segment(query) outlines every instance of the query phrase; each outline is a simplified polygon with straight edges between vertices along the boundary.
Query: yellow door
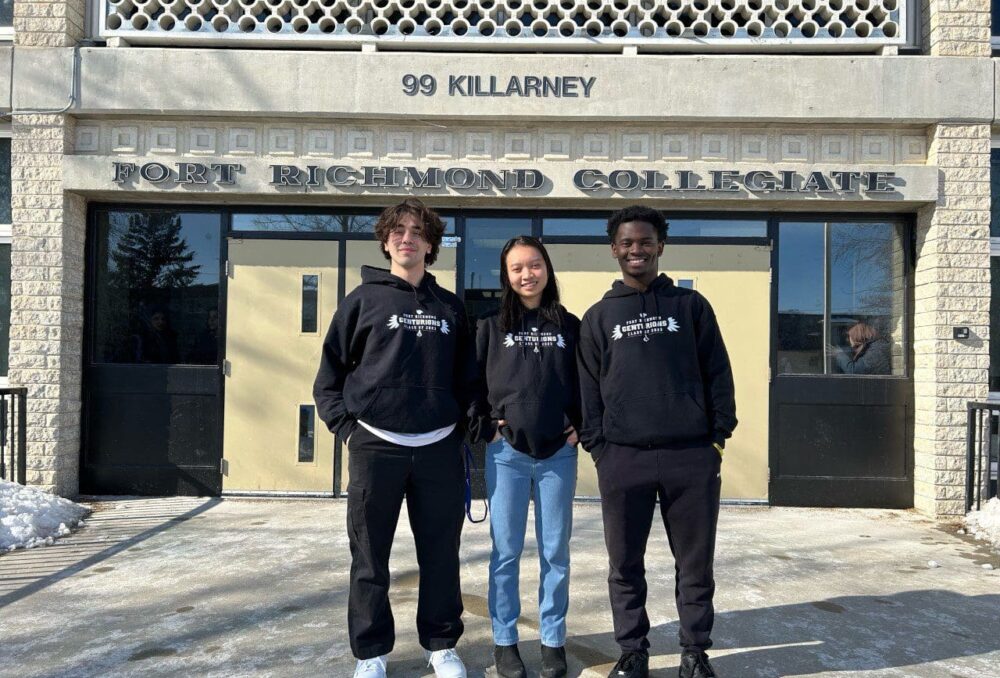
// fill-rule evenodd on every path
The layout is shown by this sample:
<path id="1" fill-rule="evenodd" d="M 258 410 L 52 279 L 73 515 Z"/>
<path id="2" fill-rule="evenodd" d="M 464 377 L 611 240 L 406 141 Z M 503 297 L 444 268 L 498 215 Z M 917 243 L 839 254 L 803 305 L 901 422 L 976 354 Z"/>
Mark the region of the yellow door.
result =
<path id="1" fill-rule="evenodd" d="M 389 268 L 389 264 L 375 242 L 369 241 L 345 241 L 346 253 L 345 284 L 346 288 L 345 296 L 361 283 L 361 266 L 366 265 L 381 268 Z M 436 263 L 429 269 L 440 286 L 454 293 L 456 286 L 457 257 L 455 247 L 441 247 Z M 346 488 L 349 478 L 348 467 L 349 445 L 342 445 L 341 479 L 340 488 Z"/>
<path id="2" fill-rule="evenodd" d="M 226 349 L 227 375 L 225 390 L 224 461 L 223 492 L 284 492 L 333 493 L 333 437 L 316 415 L 312 397 L 312 385 L 319 363 L 322 341 L 337 303 L 339 242 L 323 241 L 231 240 L 229 245 L 230 277 L 228 281 Z"/>
<path id="3" fill-rule="evenodd" d="M 717 315 L 733 367 L 739 425 L 726 447 L 722 493 L 724 499 L 767 499 L 768 439 L 768 374 L 770 343 L 770 252 L 767 247 L 727 245 L 667 245 L 659 267 L 676 281 L 687 281 L 710 301 Z M 612 282 L 621 277 L 617 262 L 611 257 L 609 245 L 547 245 L 559 282 L 563 304 L 579 317 L 609 289 Z M 577 495 L 598 496 L 596 472 L 589 455 L 581 455 Z"/>

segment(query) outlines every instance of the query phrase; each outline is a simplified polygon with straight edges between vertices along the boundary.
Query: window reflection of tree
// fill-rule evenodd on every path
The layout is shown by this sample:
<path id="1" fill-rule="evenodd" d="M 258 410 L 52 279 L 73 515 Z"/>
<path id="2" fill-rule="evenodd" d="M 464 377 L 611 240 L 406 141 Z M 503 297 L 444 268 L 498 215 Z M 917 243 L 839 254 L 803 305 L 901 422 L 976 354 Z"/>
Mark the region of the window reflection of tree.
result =
<path id="1" fill-rule="evenodd" d="M 901 360 L 900 332 L 902 319 L 903 265 L 900 239 L 895 224 L 877 223 L 831 224 L 830 243 L 832 317 L 829 339 L 836 351 L 851 352 L 847 332 L 856 324 L 863 323 L 875 330 L 878 339 L 872 346 L 885 346 L 882 342 L 888 343 L 895 358 L 893 362 Z"/>
<path id="2" fill-rule="evenodd" d="M 901 293 L 901 284 L 896 285 L 901 279 L 901 262 L 894 225 L 882 223 L 860 224 L 832 224 L 830 238 L 830 259 L 832 266 L 831 284 L 836 286 L 830 291 L 833 303 L 832 313 L 836 315 L 850 315 L 854 320 L 870 322 L 884 337 L 890 332 L 896 292 Z M 842 337 L 830 337 L 837 343 Z M 845 296 L 849 297 L 849 302 L 845 304 Z"/>
<path id="3" fill-rule="evenodd" d="M 183 236 L 181 214 L 167 212 L 112 213 L 108 216 L 106 285 L 98 294 L 106 298 L 99 304 L 98 333 L 105 336 L 98 343 L 100 358 L 114 362 L 184 362 L 177 350 L 186 349 L 209 312 L 217 307 L 217 281 L 196 285 L 202 266 L 192 263 L 196 255 Z M 161 347 L 154 351 L 150 345 L 158 341 Z M 179 334 L 182 346 L 176 346 Z"/>

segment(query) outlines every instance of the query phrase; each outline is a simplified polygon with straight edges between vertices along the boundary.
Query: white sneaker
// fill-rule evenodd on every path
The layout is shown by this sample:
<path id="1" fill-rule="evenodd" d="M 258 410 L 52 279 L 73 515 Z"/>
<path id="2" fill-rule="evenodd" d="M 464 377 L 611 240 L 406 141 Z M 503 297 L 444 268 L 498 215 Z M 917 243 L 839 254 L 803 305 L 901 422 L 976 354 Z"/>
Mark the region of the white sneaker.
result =
<path id="1" fill-rule="evenodd" d="M 386 664 L 387 666 L 386 654 L 378 657 L 362 660 L 358 660 L 354 676 L 354 678 L 386 678 Z"/>
<path id="2" fill-rule="evenodd" d="M 454 649 L 447 649 L 430 652 L 425 650 L 425 655 L 428 660 L 428 666 L 433 666 L 437 678 L 467 678 L 467 674 L 465 666 L 461 659 Z"/>

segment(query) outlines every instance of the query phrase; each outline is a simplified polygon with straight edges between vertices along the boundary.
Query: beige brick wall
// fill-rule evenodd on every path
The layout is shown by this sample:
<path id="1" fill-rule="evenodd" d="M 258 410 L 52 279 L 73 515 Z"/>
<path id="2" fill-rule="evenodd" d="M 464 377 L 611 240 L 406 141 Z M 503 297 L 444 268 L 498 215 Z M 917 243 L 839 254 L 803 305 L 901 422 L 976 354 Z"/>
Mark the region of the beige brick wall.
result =
<path id="1" fill-rule="evenodd" d="M 989 57 L 991 53 L 990 40 L 990 0 L 922 0 L 922 43 L 925 53 L 935 56 Z"/>
<path id="2" fill-rule="evenodd" d="M 85 0 L 15 0 L 13 10 L 13 26 L 15 33 L 15 45 L 29 47 L 63 47 L 74 46 L 85 37 Z"/>
<path id="3" fill-rule="evenodd" d="M 929 163 L 940 167 L 941 193 L 936 205 L 924 208 L 918 213 L 914 329 L 915 373 L 915 475 L 914 502 L 918 510 L 933 516 L 958 515 L 964 511 L 964 473 L 966 401 L 985 399 L 988 391 L 990 270 L 989 266 L 990 176 L 990 127 L 986 125 L 938 124 L 929 131 Z M 952 339 L 952 326 L 970 326 L 972 339 L 960 341 Z"/>
<path id="4" fill-rule="evenodd" d="M 28 418 L 27 447 L 29 483 L 65 496 L 77 495 L 80 442 L 81 358 L 83 311 L 83 279 L 86 203 L 82 198 L 63 193 L 61 180 L 63 152 L 72 147 L 73 120 L 57 115 L 15 115 L 12 126 L 12 210 L 11 293 L 12 299 L 9 379 L 11 384 L 28 386 Z"/>

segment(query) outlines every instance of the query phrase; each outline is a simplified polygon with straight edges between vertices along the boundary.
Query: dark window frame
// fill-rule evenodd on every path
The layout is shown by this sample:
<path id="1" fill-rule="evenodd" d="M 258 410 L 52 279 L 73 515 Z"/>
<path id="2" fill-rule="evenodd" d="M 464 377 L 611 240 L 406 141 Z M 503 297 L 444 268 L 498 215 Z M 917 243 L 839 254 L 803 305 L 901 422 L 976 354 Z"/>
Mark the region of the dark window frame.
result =
<path id="1" fill-rule="evenodd" d="M 913 331 L 914 282 L 916 251 L 915 232 L 916 214 L 873 214 L 829 213 L 819 214 L 775 213 L 769 220 L 769 230 L 773 243 L 772 249 L 771 348 L 770 364 L 773 378 L 792 379 L 876 379 L 909 380 L 913 378 L 914 360 L 914 351 L 912 343 Z M 904 364 L 901 374 L 885 375 L 821 374 L 777 374 L 778 338 L 778 294 L 780 278 L 779 251 L 779 226 L 781 222 L 812 223 L 844 222 L 849 223 L 895 223 L 902 226 L 903 268 L 903 332 L 902 339 Z M 825 282 L 825 294 L 830 294 Z"/>

